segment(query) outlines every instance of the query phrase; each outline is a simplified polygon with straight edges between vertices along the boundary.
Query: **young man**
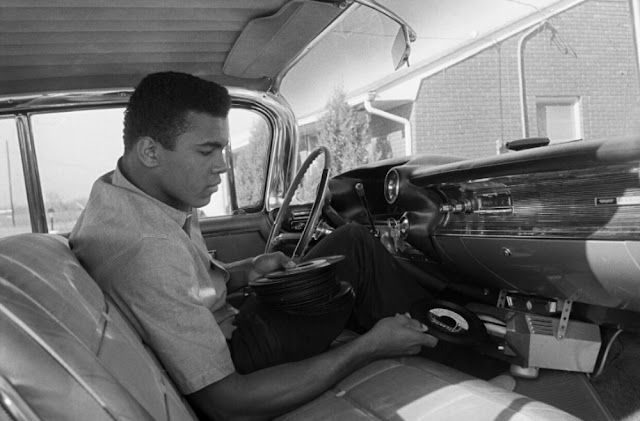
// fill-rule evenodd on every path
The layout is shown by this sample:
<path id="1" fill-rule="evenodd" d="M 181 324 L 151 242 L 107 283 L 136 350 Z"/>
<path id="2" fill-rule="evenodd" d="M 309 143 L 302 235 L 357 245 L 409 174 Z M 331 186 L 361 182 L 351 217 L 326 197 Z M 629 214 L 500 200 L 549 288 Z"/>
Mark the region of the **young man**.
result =
<path id="1" fill-rule="evenodd" d="M 395 310 L 406 312 L 411 301 L 427 293 L 407 280 L 382 279 L 379 274 L 396 270 L 392 259 L 376 241 L 353 226 L 331 235 L 313 253 L 333 250 L 331 239 L 341 247 L 329 254 L 345 253 L 351 262 L 338 275 L 350 281 L 357 295 L 353 314 L 350 307 L 327 322 L 333 327 L 306 346 L 309 336 L 296 342 L 295 332 L 304 333 L 305 328 L 322 330 L 325 323 L 289 317 L 250 302 L 239 312 L 225 302 L 227 293 L 266 273 L 294 265 L 282 253 L 273 253 L 230 264 L 214 261 L 207 252 L 194 209 L 208 204 L 227 168 L 222 151 L 229 142 L 228 114 L 230 107 L 230 98 L 225 88 L 190 75 L 169 72 L 149 75 L 140 83 L 127 106 L 124 131 L 125 151 L 116 168 L 96 181 L 85 209 L 70 237 L 72 249 L 93 277 L 126 315 L 144 340 L 154 351 L 181 391 L 197 409 L 213 418 L 232 419 L 237 417 L 263 419 L 283 413 L 315 397 L 356 369 L 375 359 L 417 353 L 422 346 L 434 346 L 437 341 L 425 333 L 422 324 L 403 315 L 393 315 Z M 326 351 L 336 332 L 345 326 L 349 318 L 356 326 L 369 331 L 349 343 Z M 391 305 L 381 302 L 385 282 Z M 369 253 L 379 257 L 377 265 L 370 263 Z M 345 245 L 344 236 L 352 237 L 352 246 Z"/>

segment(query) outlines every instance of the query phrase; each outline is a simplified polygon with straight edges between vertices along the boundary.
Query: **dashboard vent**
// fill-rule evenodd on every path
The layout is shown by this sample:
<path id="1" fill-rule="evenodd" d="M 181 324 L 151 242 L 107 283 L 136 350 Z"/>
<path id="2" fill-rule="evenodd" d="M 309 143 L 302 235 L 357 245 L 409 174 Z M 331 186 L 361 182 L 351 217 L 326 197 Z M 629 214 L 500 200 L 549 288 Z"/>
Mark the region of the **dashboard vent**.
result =
<path id="1" fill-rule="evenodd" d="M 529 329 L 532 334 L 546 335 L 550 336 L 554 336 L 555 332 L 554 319 L 535 315 L 527 315 L 526 318 Z"/>
<path id="2" fill-rule="evenodd" d="M 291 232 L 301 232 L 305 229 L 306 222 L 310 214 L 310 209 L 306 208 L 292 208 L 290 215 L 287 219 L 286 217 L 283 224 L 285 229 Z"/>

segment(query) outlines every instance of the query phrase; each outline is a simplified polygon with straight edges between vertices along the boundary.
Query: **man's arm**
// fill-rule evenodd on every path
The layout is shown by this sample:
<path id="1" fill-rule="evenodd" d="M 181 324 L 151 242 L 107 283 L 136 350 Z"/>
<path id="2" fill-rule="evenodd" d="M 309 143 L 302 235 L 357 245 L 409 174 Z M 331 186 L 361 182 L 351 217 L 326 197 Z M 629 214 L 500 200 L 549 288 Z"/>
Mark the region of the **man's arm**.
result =
<path id="1" fill-rule="evenodd" d="M 285 268 L 294 267 L 295 263 L 281 252 L 265 254 L 230 263 L 224 264 L 224 268 L 229 272 L 230 276 L 227 286 L 228 291 L 231 293 L 248 285 L 248 282 L 252 281 L 267 273 Z"/>
<path id="2" fill-rule="evenodd" d="M 186 397 L 191 404 L 212 418 L 219 419 L 236 419 L 257 420 L 268 419 L 291 410 L 321 394 L 350 373 L 374 360 L 392 356 L 417 354 L 422 346 L 434 347 L 438 340 L 422 332 L 427 329 L 417 321 L 401 315 L 380 320 L 370 331 L 352 341 L 317 356 L 301 361 L 268 368 L 246 375 L 235 373 Z"/>

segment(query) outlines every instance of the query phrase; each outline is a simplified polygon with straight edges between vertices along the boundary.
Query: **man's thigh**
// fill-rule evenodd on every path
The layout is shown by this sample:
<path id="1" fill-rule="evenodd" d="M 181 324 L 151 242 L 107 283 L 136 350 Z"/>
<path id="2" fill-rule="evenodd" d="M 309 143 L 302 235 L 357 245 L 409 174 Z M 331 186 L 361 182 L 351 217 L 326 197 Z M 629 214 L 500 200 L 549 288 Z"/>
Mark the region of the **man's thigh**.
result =
<path id="1" fill-rule="evenodd" d="M 229 343 L 232 357 L 236 369 L 239 373 L 244 374 L 275 365 L 302 360 L 318 354 L 325 351 L 344 328 L 352 309 L 353 299 L 339 309 L 325 314 L 314 316 L 307 316 L 296 314 L 291 314 L 261 303 L 252 294 L 240 309 L 240 313 L 236 317 L 236 328 Z"/>

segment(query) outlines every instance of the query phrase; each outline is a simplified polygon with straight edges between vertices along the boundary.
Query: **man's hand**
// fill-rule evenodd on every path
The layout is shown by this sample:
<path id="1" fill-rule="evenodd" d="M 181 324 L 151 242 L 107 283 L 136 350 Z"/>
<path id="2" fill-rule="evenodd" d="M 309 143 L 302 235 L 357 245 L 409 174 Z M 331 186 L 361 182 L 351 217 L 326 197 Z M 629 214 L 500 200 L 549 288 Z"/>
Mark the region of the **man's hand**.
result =
<path id="1" fill-rule="evenodd" d="M 380 358 L 404 355 L 410 355 L 417 354 L 423 345 L 431 348 L 437 345 L 438 339 L 425 333 L 427 331 L 427 327 L 417 320 L 413 319 L 407 314 L 403 315 L 398 314 L 393 317 L 389 317 L 379 320 L 371 330 L 361 337 L 370 346 L 373 353 Z"/>
<path id="2" fill-rule="evenodd" d="M 281 252 L 273 252 L 275 253 L 261 254 L 252 259 L 252 266 L 247 276 L 249 282 L 254 280 L 268 273 L 279 270 L 296 267 L 296 264 L 292 260 Z"/>

